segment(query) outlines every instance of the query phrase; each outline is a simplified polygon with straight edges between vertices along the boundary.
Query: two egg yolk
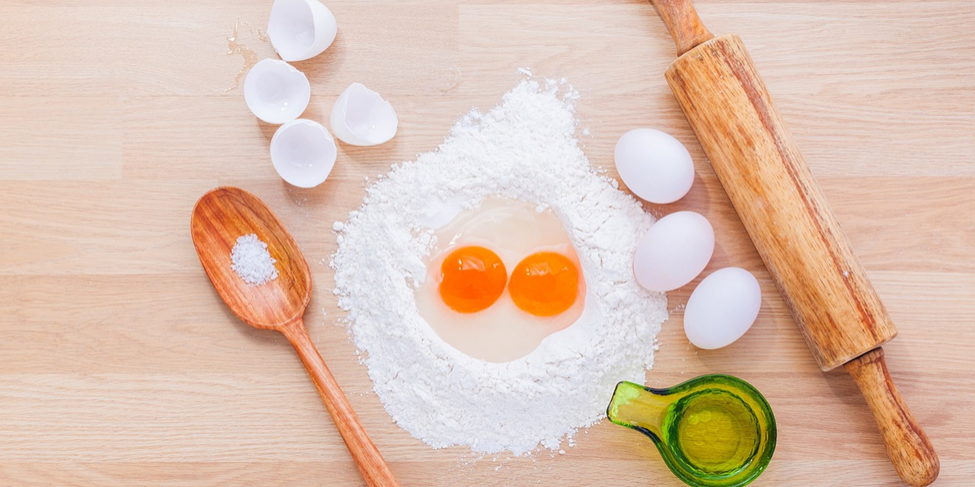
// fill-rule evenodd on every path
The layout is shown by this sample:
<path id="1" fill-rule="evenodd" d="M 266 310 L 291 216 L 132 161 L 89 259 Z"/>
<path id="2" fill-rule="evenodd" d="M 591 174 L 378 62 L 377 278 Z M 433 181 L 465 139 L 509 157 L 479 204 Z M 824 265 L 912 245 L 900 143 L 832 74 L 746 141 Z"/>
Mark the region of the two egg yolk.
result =
<path id="1" fill-rule="evenodd" d="M 498 255 L 489 249 L 477 246 L 458 248 L 446 257 L 441 267 L 442 279 L 439 290 L 444 303 L 453 310 L 463 313 L 473 313 L 488 308 L 502 295 L 507 284 L 512 300 L 520 309 L 533 315 L 545 317 L 558 315 L 571 307 L 577 298 L 579 274 L 575 264 L 568 258 L 556 252 L 539 252 L 528 256 L 515 267 L 509 283 L 506 268 Z"/>

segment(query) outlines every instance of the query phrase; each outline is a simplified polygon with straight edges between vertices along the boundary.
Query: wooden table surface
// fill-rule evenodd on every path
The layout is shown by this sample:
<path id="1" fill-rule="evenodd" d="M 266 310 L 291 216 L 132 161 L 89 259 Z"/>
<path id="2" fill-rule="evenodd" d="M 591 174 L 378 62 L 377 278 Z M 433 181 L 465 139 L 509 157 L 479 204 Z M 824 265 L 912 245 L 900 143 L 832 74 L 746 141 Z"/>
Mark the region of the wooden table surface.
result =
<path id="1" fill-rule="evenodd" d="M 685 142 L 695 159 L 698 178 L 688 197 L 670 206 L 647 208 L 659 215 L 686 208 L 704 213 L 714 223 L 718 244 L 709 270 L 736 264 L 757 273 L 766 294 L 758 321 L 745 337 L 721 351 L 697 351 L 684 338 L 680 311 L 695 283 L 668 295 L 672 314 L 659 337 L 660 349 L 646 383 L 663 387 L 709 371 L 738 375 L 763 390 L 778 417 L 778 448 L 769 469 L 754 485 L 898 485 L 871 417 L 850 376 L 819 372 L 666 85 L 662 74 L 675 55 L 671 41 L 649 4 L 635 0 L 398 0 L 329 2 L 339 22 L 339 37 L 325 54 L 297 65 L 312 81 L 313 98 L 306 116 L 323 122 L 336 96 L 352 82 L 362 82 L 387 97 L 400 113 L 400 132 L 392 142 L 372 149 L 340 145 L 338 163 L 326 184 L 311 190 L 292 189 L 278 178 L 269 161 L 268 143 L 274 129 L 249 114 L 234 78 L 249 64 L 274 52 L 256 29 L 265 27 L 271 0 L 61 0 L 0 2 L 0 337 L 0 485 L 360 486 L 359 476 L 294 352 L 279 334 L 248 328 L 220 302 L 200 266 L 188 234 L 191 207 L 200 195 L 217 185 L 238 185 L 262 197 L 292 231 L 312 265 L 316 289 L 306 319 L 309 331 L 403 486 L 679 486 L 644 436 L 605 422 L 581 432 L 563 454 L 475 456 L 462 447 L 435 451 L 397 427 L 383 409 L 339 319 L 327 259 L 336 246 L 331 226 L 361 204 L 365 177 L 385 173 L 391 165 L 435 148 L 458 117 L 474 106 L 489 109 L 522 78 L 516 68 L 529 66 L 538 77 L 565 77 L 583 93 L 578 110 L 584 148 L 593 164 L 614 174 L 611 150 L 622 132 L 640 125 L 664 129 Z M 975 480 L 975 154 L 975 2 L 923 1 L 700 0 L 697 8 L 712 32 L 742 35 L 818 180 L 901 332 L 886 348 L 892 375 L 941 456 L 940 485 L 972 485 Z M 239 49 L 228 55 L 228 40 L 237 25 Z"/>

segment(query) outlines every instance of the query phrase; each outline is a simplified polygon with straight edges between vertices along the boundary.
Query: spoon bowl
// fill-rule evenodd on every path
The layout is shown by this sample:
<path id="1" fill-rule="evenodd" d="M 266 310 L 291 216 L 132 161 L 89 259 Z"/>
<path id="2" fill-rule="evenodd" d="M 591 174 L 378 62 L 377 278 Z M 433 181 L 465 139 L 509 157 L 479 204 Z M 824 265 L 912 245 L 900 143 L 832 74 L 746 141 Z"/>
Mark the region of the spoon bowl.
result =
<path id="1" fill-rule="evenodd" d="M 192 238 L 203 267 L 220 296 L 241 320 L 254 327 L 281 331 L 284 326 L 301 317 L 310 300 L 312 283 L 309 268 L 299 247 L 274 214 L 256 196 L 237 188 L 222 187 L 206 193 L 195 206 L 191 223 Z M 238 237 L 254 233 L 259 240 L 267 244 L 267 250 L 275 261 L 279 277 L 262 285 L 254 286 L 239 278 L 231 267 L 230 255 Z"/>
<path id="2" fill-rule="evenodd" d="M 369 437 L 340 387 L 307 334 L 301 317 L 311 298 L 311 274 L 303 255 L 293 238 L 269 208 L 255 196 L 239 188 L 221 187 L 206 193 L 194 207 L 191 222 L 191 235 L 202 265 L 218 293 L 232 311 L 252 327 L 280 331 L 294 347 L 312 379 L 325 405 L 367 485 L 372 486 L 399 487 L 384 459 Z M 272 258 L 276 260 L 277 278 L 257 286 L 246 283 L 231 267 L 231 252 L 238 237 L 253 234 L 265 244 Z"/>

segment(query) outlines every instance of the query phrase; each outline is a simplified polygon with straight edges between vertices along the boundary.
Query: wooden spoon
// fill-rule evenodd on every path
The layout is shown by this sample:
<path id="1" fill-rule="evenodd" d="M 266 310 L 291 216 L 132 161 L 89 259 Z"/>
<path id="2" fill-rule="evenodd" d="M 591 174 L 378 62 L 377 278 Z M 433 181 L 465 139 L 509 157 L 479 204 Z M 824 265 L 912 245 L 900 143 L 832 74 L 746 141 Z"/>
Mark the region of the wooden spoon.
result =
<path id="1" fill-rule="evenodd" d="M 191 220 L 191 234 L 199 258 L 209 278 L 222 298 L 236 315 L 251 326 L 278 331 L 284 334 L 297 351 L 337 428 L 352 455 L 361 474 L 369 486 L 399 486 L 377 448 L 371 441 L 341 389 L 307 334 L 301 318 L 311 297 L 311 277 L 307 263 L 293 238 L 266 205 L 255 196 L 239 188 L 221 187 L 207 193 L 196 203 Z M 243 281 L 231 268 L 231 251 L 238 237 L 255 233 L 259 239 L 267 244 L 269 253 L 277 262 L 278 278 L 262 285 L 252 286 Z"/>

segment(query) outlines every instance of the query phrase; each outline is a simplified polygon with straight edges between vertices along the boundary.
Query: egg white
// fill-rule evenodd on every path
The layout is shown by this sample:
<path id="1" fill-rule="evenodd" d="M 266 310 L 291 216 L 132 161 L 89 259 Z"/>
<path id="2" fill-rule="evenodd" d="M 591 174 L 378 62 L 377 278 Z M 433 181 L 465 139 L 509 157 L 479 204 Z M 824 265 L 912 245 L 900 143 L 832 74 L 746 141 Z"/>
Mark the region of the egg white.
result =
<path id="1" fill-rule="evenodd" d="M 561 220 L 552 210 L 509 198 L 486 197 L 477 208 L 461 211 L 451 221 L 434 232 L 437 243 L 427 263 L 427 277 L 416 291 L 416 303 L 419 314 L 443 340 L 458 350 L 472 357 L 492 362 L 505 362 L 517 359 L 529 354 L 548 336 L 568 327 L 578 320 L 584 308 L 586 292 L 584 275 L 578 257 Z M 575 302 L 567 311 L 551 317 L 534 316 L 518 308 L 512 300 L 507 288 L 499 299 L 488 308 L 474 313 L 460 313 L 447 307 L 440 296 L 441 266 L 445 258 L 454 250 L 465 246 L 481 246 L 495 252 L 501 259 L 509 275 L 522 259 L 536 252 L 553 251 L 568 257 L 575 265 L 580 277 L 579 291 Z"/>

